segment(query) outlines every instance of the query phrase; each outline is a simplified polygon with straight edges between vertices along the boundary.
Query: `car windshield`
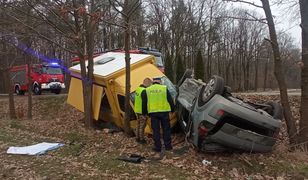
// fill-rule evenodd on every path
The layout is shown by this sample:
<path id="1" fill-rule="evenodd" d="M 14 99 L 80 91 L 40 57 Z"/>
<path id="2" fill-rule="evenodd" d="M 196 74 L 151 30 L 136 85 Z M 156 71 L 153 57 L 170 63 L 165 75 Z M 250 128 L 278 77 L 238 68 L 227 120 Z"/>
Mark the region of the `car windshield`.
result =
<path id="1" fill-rule="evenodd" d="M 173 99 L 175 100 L 177 93 L 176 89 L 173 83 L 165 76 L 164 75 L 161 79 L 163 85 L 166 85 Z M 134 105 L 135 99 L 135 92 L 132 92 L 130 96 L 131 97 L 131 101 L 133 102 Z"/>
<path id="2" fill-rule="evenodd" d="M 164 65 L 163 66 L 163 61 L 161 56 L 155 56 L 156 61 L 156 65 L 159 67 L 163 67 Z"/>
<path id="3" fill-rule="evenodd" d="M 176 88 L 172 82 L 165 76 L 164 75 L 161 79 L 163 85 L 166 85 L 173 99 L 175 100 L 177 93 Z"/>
<path id="4" fill-rule="evenodd" d="M 45 66 L 42 68 L 44 74 L 62 74 L 62 72 L 61 68 L 57 67 Z"/>

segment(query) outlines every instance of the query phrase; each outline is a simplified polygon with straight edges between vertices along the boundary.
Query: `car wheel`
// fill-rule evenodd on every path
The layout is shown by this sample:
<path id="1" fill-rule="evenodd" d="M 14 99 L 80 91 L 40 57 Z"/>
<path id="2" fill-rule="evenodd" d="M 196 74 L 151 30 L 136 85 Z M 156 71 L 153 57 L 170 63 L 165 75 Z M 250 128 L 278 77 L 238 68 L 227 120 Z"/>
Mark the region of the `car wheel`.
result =
<path id="1" fill-rule="evenodd" d="M 227 150 L 227 148 L 217 143 L 207 143 L 204 139 L 203 142 L 202 142 L 200 150 L 203 152 L 208 153 L 217 153 L 226 152 Z"/>
<path id="2" fill-rule="evenodd" d="M 214 75 L 209 81 L 206 85 L 201 88 L 198 99 L 198 105 L 201 106 L 202 106 L 208 102 L 215 94 L 219 94 L 222 95 L 224 91 L 224 82 L 223 78 L 218 76 Z"/>
<path id="3" fill-rule="evenodd" d="M 34 85 L 33 90 L 34 94 L 36 95 L 40 95 L 41 94 L 41 90 L 39 86 L 38 85 Z"/>
<path id="4" fill-rule="evenodd" d="M 193 71 L 191 69 L 187 69 L 184 73 L 183 75 L 177 84 L 178 88 L 185 80 L 185 79 L 190 78 L 192 78 Z"/>
<path id="5" fill-rule="evenodd" d="M 278 119 L 282 120 L 284 116 L 283 113 L 283 109 L 281 105 L 279 103 L 275 102 L 267 102 L 269 103 L 265 103 L 271 106 L 271 110 L 268 112 L 274 119 Z"/>

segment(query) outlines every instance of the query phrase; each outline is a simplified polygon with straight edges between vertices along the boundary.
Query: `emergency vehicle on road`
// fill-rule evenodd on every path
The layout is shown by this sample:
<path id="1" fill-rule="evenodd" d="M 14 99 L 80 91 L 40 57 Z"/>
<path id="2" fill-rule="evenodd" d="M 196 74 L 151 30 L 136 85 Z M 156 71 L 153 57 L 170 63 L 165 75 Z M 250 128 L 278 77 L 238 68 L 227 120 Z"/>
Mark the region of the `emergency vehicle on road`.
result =
<path id="1" fill-rule="evenodd" d="M 47 64 L 35 64 L 31 66 L 30 70 L 30 74 L 32 81 L 32 87 L 31 92 L 32 90 L 34 94 L 39 95 L 44 91 L 49 91 L 56 94 L 59 94 L 63 88 L 65 88 L 64 80 L 64 76 L 61 68 L 59 64 L 57 63 L 51 63 Z M 14 89 L 15 93 L 19 95 L 24 95 L 25 91 L 29 91 L 28 86 L 28 80 L 27 76 L 29 70 L 27 65 L 21 65 L 19 66 L 15 66 L 10 69 L 10 75 L 14 85 Z"/>

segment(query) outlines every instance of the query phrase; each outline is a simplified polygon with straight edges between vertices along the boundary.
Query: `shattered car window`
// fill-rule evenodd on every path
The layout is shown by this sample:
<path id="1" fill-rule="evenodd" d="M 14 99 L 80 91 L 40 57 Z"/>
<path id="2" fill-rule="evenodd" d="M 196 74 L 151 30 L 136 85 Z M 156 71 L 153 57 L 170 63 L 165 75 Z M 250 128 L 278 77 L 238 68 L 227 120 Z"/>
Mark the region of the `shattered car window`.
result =
<path id="1" fill-rule="evenodd" d="M 173 83 L 165 76 L 161 78 L 162 84 L 167 86 L 168 89 L 173 99 L 175 99 L 177 94 L 176 88 L 175 87 Z"/>

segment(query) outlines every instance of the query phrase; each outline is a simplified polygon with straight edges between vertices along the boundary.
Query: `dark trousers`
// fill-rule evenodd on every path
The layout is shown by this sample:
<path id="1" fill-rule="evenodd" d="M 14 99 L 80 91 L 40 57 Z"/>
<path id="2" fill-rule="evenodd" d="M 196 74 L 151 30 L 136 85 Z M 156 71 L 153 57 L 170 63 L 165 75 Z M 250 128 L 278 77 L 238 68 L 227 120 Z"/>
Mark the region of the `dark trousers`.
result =
<path id="1" fill-rule="evenodd" d="M 163 136 L 164 144 L 166 149 L 172 149 L 171 140 L 171 130 L 169 117 L 169 113 L 167 112 L 160 112 L 158 113 L 150 113 L 152 130 L 153 130 L 153 137 L 155 148 L 157 151 L 161 151 L 160 131 L 160 125 L 162 128 L 163 132 Z"/>

